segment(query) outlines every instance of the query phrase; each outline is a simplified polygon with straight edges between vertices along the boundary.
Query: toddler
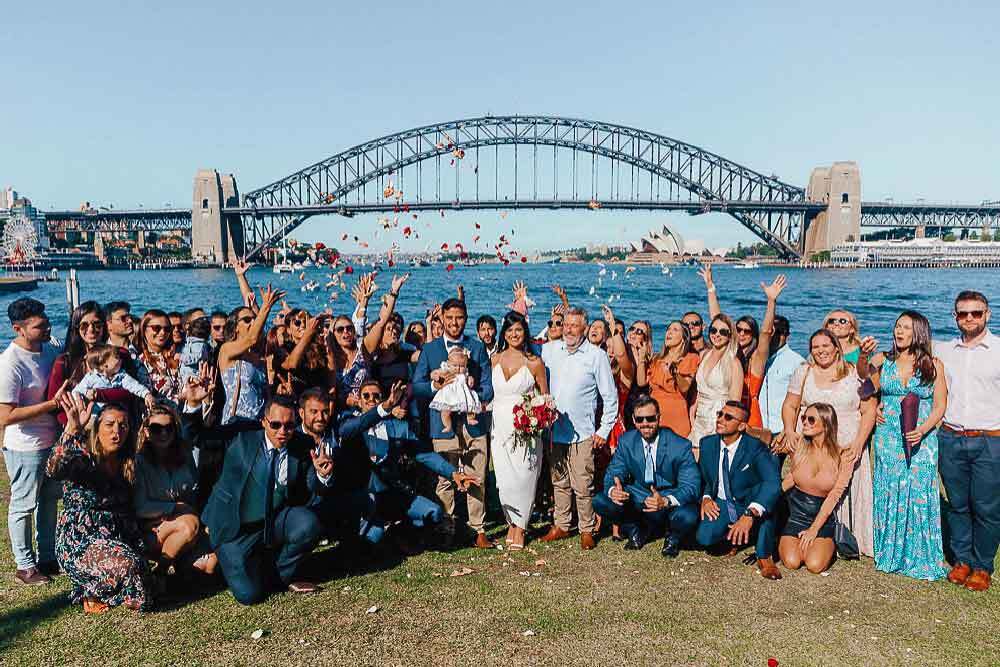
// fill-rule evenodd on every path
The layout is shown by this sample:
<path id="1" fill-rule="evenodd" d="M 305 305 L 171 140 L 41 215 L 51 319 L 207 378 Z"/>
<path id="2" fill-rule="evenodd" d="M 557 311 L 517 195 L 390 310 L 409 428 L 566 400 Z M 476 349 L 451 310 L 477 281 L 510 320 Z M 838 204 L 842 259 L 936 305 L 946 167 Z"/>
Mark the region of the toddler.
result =
<path id="1" fill-rule="evenodd" d="M 122 388 L 145 401 L 148 408 L 154 404 L 155 399 L 151 391 L 122 370 L 122 364 L 118 349 L 107 345 L 97 345 L 86 356 L 86 364 L 89 371 L 80 382 L 73 388 L 72 392 L 85 397 L 89 400 L 96 400 L 99 390 Z M 104 404 L 99 402 L 96 407 L 103 410 Z"/>
<path id="2" fill-rule="evenodd" d="M 199 373 L 199 366 L 201 362 L 210 362 L 212 357 L 211 347 L 209 341 L 211 333 L 211 321 L 209 317 L 201 317 L 189 323 L 186 340 L 180 352 L 179 359 L 179 376 L 182 388 L 187 386 L 188 379 L 197 377 Z"/>
<path id="3" fill-rule="evenodd" d="M 463 348 L 456 346 L 450 350 L 447 361 L 442 363 L 440 369 L 433 371 L 430 378 L 434 381 L 439 381 L 448 372 L 458 372 L 454 381 L 446 385 L 436 392 L 429 407 L 440 412 L 444 433 L 452 433 L 453 412 L 466 412 L 466 424 L 477 424 L 477 414 L 483 410 L 479 397 L 470 387 L 468 372 L 469 352 Z"/>

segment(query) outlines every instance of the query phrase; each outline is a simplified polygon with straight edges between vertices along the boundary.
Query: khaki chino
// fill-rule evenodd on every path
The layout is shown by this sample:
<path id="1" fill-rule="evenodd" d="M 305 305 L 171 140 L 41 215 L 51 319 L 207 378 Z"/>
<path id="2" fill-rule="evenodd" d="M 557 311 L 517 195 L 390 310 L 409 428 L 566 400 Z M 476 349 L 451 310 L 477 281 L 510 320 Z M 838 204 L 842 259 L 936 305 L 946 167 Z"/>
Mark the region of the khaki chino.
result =
<path id="1" fill-rule="evenodd" d="M 579 530 L 580 534 L 593 532 L 596 526 L 595 516 L 592 504 L 595 465 L 591 437 L 575 443 L 551 443 L 548 447 L 554 502 L 554 524 L 562 530 L 569 532 L 572 526 L 572 501 L 575 493 L 576 498 Z"/>
<path id="2" fill-rule="evenodd" d="M 488 460 L 486 435 L 475 437 L 470 435 L 463 422 L 461 429 L 454 437 L 447 439 L 432 439 L 434 450 L 461 471 L 476 478 L 478 484 L 469 486 L 467 493 L 467 504 L 469 527 L 478 533 L 484 532 L 486 507 L 485 502 L 485 488 Z M 438 477 L 436 493 L 453 526 L 455 516 L 455 500 L 456 486 L 451 478 Z"/>

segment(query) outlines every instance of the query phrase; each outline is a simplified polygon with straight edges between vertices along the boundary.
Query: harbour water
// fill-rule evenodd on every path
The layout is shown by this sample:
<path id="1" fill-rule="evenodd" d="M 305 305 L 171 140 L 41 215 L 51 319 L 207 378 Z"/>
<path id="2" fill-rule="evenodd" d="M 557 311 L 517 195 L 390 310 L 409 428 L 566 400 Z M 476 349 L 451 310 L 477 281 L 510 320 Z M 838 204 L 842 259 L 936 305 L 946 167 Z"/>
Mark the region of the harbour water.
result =
<path id="1" fill-rule="evenodd" d="M 532 313 L 532 329 L 542 328 L 557 298 L 549 287 L 556 282 L 564 286 L 572 303 L 598 315 L 600 302 L 609 303 L 617 316 L 629 322 L 639 318 L 651 320 L 658 349 L 666 323 L 693 309 L 707 315 L 705 287 L 694 268 L 673 268 L 667 275 L 658 267 L 638 267 L 626 277 L 624 265 L 606 265 L 603 277 L 598 264 L 574 264 L 457 266 L 450 272 L 441 264 L 429 267 L 398 267 L 383 271 L 377 283 L 388 290 L 391 272 L 407 270 L 413 274 L 402 295 L 399 309 L 407 322 L 423 315 L 429 306 L 455 294 L 458 285 L 464 285 L 471 318 L 488 313 L 500 320 L 511 298 L 511 284 L 517 279 L 528 283 L 530 297 L 538 303 Z M 790 284 L 781 297 L 778 310 L 792 322 L 792 346 L 801 351 L 828 311 L 838 306 L 853 311 L 860 320 L 862 333 L 874 335 L 888 345 L 894 319 L 902 309 L 918 309 L 930 319 L 936 339 L 954 336 L 955 328 L 951 313 L 954 296 L 962 289 L 982 290 L 993 303 L 1000 303 L 1000 286 L 996 269 L 907 269 L 811 270 L 791 268 L 735 269 L 724 267 L 715 269 L 715 279 L 724 311 L 734 316 L 749 314 L 762 320 L 765 301 L 759 285 L 784 271 Z M 103 304 L 112 300 L 129 300 L 135 314 L 156 306 L 165 310 L 182 310 L 194 306 L 227 311 L 241 302 L 233 272 L 219 269 L 78 272 L 81 301 L 93 299 Z M 323 286 L 328 276 L 320 267 L 307 268 L 305 279 L 321 283 L 314 292 L 304 292 L 299 274 L 273 274 L 269 267 L 254 267 L 248 276 L 253 285 L 270 283 L 288 291 L 287 302 L 316 312 L 329 305 L 335 313 L 348 312 L 354 307 L 349 294 L 339 291 L 335 300 Z M 5 347 L 13 335 L 6 317 L 7 304 L 21 296 L 31 296 L 46 303 L 53 325 L 53 335 L 64 340 L 68 318 L 64 282 L 40 283 L 36 291 L 0 295 L 0 341 Z M 350 280 L 365 270 L 359 266 Z"/>

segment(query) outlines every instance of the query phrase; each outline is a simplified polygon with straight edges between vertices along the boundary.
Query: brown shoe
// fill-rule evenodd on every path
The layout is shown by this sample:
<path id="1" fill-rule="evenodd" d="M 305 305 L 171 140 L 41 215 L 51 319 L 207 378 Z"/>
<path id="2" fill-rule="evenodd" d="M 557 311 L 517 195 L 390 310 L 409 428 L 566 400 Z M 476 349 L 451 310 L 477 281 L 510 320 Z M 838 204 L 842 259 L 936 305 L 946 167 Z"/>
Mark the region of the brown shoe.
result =
<path id="1" fill-rule="evenodd" d="M 593 533 L 589 532 L 584 532 L 580 534 L 580 542 L 582 550 L 590 550 L 594 549 L 596 545 L 596 541 Z"/>
<path id="2" fill-rule="evenodd" d="M 489 539 L 484 532 L 478 532 L 474 544 L 474 548 L 485 549 L 490 549 L 495 547 L 494 542 Z"/>
<path id="3" fill-rule="evenodd" d="M 971 567 L 964 563 L 957 563 L 951 570 L 946 578 L 952 583 L 958 585 L 963 586 L 971 573 Z"/>
<path id="4" fill-rule="evenodd" d="M 982 592 L 988 590 L 991 584 L 991 575 L 984 570 L 977 569 L 973 571 L 971 575 L 966 580 L 964 586 L 971 591 Z"/>
<path id="5" fill-rule="evenodd" d="M 552 542 L 567 538 L 570 534 L 554 525 L 544 536 L 540 538 L 540 542 Z"/>
<path id="6" fill-rule="evenodd" d="M 780 580 L 782 577 L 780 571 L 775 564 L 772 558 L 768 557 L 757 560 L 759 571 L 763 578 L 773 580 Z"/>
<path id="7" fill-rule="evenodd" d="M 39 571 L 38 567 L 32 567 L 26 570 L 16 570 L 15 579 L 25 585 L 33 586 L 51 583 L 51 578 Z"/>
<path id="8" fill-rule="evenodd" d="M 288 585 L 288 591 L 293 593 L 302 594 L 315 593 L 320 591 L 322 589 L 317 585 L 310 582 L 301 581 L 299 582 L 293 582 Z"/>

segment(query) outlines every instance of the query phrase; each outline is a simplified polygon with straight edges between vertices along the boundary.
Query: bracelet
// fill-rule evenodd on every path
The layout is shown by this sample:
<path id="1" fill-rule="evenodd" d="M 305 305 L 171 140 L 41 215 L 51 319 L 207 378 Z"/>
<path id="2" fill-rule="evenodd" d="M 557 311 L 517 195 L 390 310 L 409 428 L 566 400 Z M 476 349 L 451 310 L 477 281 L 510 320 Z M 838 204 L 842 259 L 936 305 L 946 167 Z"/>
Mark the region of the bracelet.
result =
<path id="1" fill-rule="evenodd" d="M 713 286 L 707 288 L 707 292 L 711 293 L 716 291 L 716 288 Z"/>
<path id="2" fill-rule="evenodd" d="M 398 292 L 389 291 L 391 292 L 387 293 L 395 298 L 398 298 L 399 294 Z"/>

